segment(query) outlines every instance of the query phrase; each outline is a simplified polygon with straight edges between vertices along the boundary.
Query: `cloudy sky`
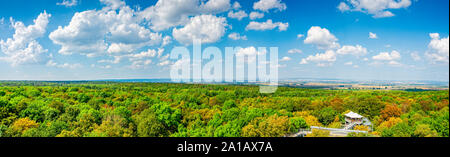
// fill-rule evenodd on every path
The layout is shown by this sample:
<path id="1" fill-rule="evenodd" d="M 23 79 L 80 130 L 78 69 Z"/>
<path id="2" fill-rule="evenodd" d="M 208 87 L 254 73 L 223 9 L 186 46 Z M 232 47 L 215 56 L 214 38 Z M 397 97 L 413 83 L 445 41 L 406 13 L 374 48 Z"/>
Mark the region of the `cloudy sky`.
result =
<path id="1" fill-rule="evenodd" d="M 168 55 L 174 46 L 190 46 L 194 37 L 202 40 L 204 48 L 208 46 L 216 46 L 222 49 L 229 46 L 246 48 L 248 54 L 258 54 L 253 47 L 279 47 L 279 78 L 326 78 L 372 80 L 449 80 L 449 0 L 238 0 L 56 0 L 42 0 L 38 1 L 20 0 L 0 0 L 0 80 L 67 80 L 133 78 L 169 78 L 169 67 L 176 64 L 176 60 L 170 60 Z"/>

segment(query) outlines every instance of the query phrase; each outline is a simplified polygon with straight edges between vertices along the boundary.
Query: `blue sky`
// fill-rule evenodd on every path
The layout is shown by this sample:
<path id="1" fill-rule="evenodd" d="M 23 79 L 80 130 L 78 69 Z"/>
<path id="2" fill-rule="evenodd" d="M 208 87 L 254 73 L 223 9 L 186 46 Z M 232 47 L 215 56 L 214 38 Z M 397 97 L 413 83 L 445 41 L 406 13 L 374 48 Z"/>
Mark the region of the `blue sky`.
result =
<path id="1" fill-rule="evenodd" d="M 173 47 L 186 45 L 192 36 L 202 37 L 203 47 L 216 46 L 223 50 L 226 46 L 255 47 L 279 47 L 279 75 L 279 79 L 296 78 L 327 78 L 369 80 L 449 80 L 449 37 L 449 0 L 443 0 L 254 0 L 124 0 L 43 0 L 39 1 L 19 0 L 10 1 L 0 0 L 0 80 L 65 80 L 143 78 L 169 78 L 169 67 L 177 61 L 166 59 Z M 264 17 L 250 16 L 251 12 L 265 15 Z M 234 32 L 240 36 L 231 36 Z"/>

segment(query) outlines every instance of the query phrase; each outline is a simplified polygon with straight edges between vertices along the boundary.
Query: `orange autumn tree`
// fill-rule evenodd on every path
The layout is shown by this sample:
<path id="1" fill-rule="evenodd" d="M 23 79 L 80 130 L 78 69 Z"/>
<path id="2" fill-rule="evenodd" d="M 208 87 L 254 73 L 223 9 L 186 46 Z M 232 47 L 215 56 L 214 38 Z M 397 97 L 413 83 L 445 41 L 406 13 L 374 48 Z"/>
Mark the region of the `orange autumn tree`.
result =
<path id="1" fill-rule="evenodd" d="M 400 117 L 400 116 L 402 113 L 402 109 L 398 107 L 395 105 L 388 105 L 380 112 L 382 120 L 387 120 L 391 117 Z"/>
<path id="2" fill-rule="evenodd" d="M 440 110 L 444 108 L 449 106 L 449 100 L 448 99 L 445 99 L 441 100 L 441 102 L 436 103 L 436 105 L 439 111 Z"/>
<path id="3" fill-rule="evenodd" d="M 334 97 L 330 102 L 330 106 L 332 107 L 339 112 L 343 111 L 344 107 L 343 106 L 344 103 L 343 99 L 342 99 L 338 97 Z"/>

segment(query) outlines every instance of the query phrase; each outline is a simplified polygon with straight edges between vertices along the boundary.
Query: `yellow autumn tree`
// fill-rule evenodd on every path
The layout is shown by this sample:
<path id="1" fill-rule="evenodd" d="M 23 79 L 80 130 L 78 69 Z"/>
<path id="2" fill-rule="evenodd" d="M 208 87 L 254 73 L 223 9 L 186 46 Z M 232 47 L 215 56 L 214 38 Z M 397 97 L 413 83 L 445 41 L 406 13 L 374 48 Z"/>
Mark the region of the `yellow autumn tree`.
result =
<path id="1" fill-rule="evenodd" d="M 29 129 L 34 128 L 36 128 L 40 125 L 33 120 L 31 120 L 27 117 L 23 118 L 20 118 L 15 121 L 10 127 L 9 134 L 12 136 L 16 137 L 20 136 L 26 131 Z"/>
<path id="2" fill-rule="evenodd" d="M 437 137 L 439 136 L 437 132 L 435 131 L 437 130 L 433 130 L 428 126 L 430 125 L 425 124 L 421 124 L 417 126 L 415 132 L 414 130 L 414 135 L 418 137 Z"/>
<path id="3" fill-rule="evenodd" d="M 244 127 L 243 126 L 242 132 L 242 136 L 245 137 L 256 137 L 260 136 L 261 133 L 259 131 L 256 127 L 255 125 L 251 124 L 248 125 Z"/>
<path id="4" fill-rule="evenodd" d="M 310 126 L 322 126 L 322 125 L 319 121 L 317 117 L 310 115 L 310 113 L 306 111 L 302 111 L 300 112 L 296 112 L 294 113 L 294 117 L 301 117 L 305 120 L 309 127 Z"/>
<path id="5" fill-rule="evenodd" d="M 107 116 L 103 121 L 101 125 L 95 128 L 90 135 L 91 136 L 102 137 L 100 136 L 109 137 L 131 137 L 133 133 L 132 133 L 133 128 L 128 126 L 126 122 L 126 119 L 116 115 L 110 115 L 112 116 Z"/>
<path id="6" fill-rule="evenodd" d="M 335 118 L 333 122 L 328 125 L 329 128 L 341 128 L 342 126 L 342 124 L 341 124 L 339 116 L 335 116 Z"/>
<path id="7" fill-rule="evenodd" d="M 279 137 L 283 136 L 288 133 L 289 129 L 289 120 L 287 116 L 279 116 L 275 114 L 264 119 L 255 119 L 242 129 L 242 136 L 247 137 Z"/>
<path id="8" fill-rule="evenodd" d="M 341 128 L 342 126 L 340 122 L 333 122 L 327 126 L 330 128 Z"/>
<path id="9" fill-rule="evenodd" d="M 401 118 L 397 117 L 392 117 L 387 121 L 385 121 L 380 124 L 378 128 L 378 131 L 382 131 L 383 130 L 391 127 L 394 126 L 399 123 L 403 122 L 403 120 Z"/>
<path id="10" fill-rule="evenodd" d="M 326 130 L 313 129 L 310 134 L 307 134 L 306 137 L 329 137 L 330 135 L 330 131 Z"/>
<path id="11" fill-rule="evenodd" d="M 356 125 L 355 127 L 354 125 L 354 130 L 367 131 L 369 131 L 369 127 L 368 126 L 360 125 Z"/>
<path id="12" fill-rule="evenodd" d="M 259 130 L 261 130 L 261 137 L 280 137 L 284 135 L 288 132 L 289 124 L 289 120 L 287 116 L 283 116 L 273 115 L 269 117 L 264 121 L 262 121 L 259 125 Z"/>

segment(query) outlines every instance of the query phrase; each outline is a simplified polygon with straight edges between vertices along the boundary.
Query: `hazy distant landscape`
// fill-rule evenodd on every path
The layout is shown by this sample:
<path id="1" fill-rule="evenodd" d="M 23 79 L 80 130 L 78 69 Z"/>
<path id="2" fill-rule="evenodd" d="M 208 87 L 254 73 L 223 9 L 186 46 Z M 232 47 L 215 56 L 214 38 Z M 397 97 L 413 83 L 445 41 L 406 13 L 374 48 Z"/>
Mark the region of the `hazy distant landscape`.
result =
<path id="1" fill-rule="evenodd" d="M 449 81 L 410 81 L 388 80 L 355 80 L 333 79 L 281 79 L 278 84 L 280 86 L 301 88 L 318 89 L 337 89 L 380 90 L 406 90 L 410 91 L 433 90 L 449 90 Z M 38 82 L 61 83 L 59 84 L 72 83 L 89 83 L 87 82 L 96 83 L 106 83 L 110 82 L 127 83 L 176 83 L 169 79 L 105 79 L 103 80 L 81 80 L 47 81 L 43 80 L 37 81 L 30 80 L 14 81 L 17 82 L 23 82 L 29 84 L 41 84 Z M 253 82 L 246 82 L 238 83 L 236 82 L 232 83 L 226 82 L 218 83 L 204 82 L 198 81 L 195 83 L 208 84 L 247 84 L 254 85 L 263 84 L 265 83 Z M 0 80 L 0 83 L 7 84 L 13 83 L 13 81 Z M 192 82 L 182 82 L 185 83 L 194 83 Z"/>
<path id="2" fill-rule="evenodd" d="M 284 80 L 280 81 L 280 85 L 284 86 L 283 85 L 292 87 L 309 88 L 332 89 L 354 89 L 377 90 L 408 90 L 412 91 L 425 90 L 449 90 L 449 83 L 444 81 L 405 81 L 387 80 L 383 81 L 377 80 L 366 81 L 362 80 L 361 81 L 355 80 L 341 80 L 311 79 L 305 80 L 307 79 L 293 79 L 291 80 Z"/>

